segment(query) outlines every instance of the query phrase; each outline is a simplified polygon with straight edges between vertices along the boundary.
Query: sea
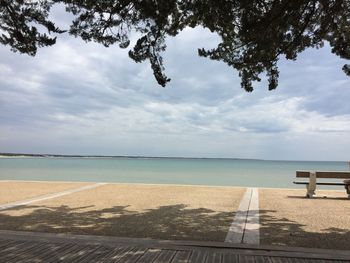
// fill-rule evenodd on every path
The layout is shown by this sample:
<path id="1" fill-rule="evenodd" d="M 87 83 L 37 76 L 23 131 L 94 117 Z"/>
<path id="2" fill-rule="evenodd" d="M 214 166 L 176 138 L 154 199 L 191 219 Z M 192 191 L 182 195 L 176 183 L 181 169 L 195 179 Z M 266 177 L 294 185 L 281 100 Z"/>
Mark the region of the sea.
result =
<path id="1" fill-rule="evenodd" d="M 297 188 L 304 187 L 293 184 L 296 179 L 294 174 L 297 170 L 320 171 L 349 171 L 349 162 L 323 161 L 283 161 L 239 159 L 214 159 L 180 158 L 87 158 L 65 157 L 11 157 L 9 158 L 0 158 L 0 180 L 58 181 L 104 182 L 123 183 L 168 184 L 195 185 L 226 186 L 262 187 L 271 188 Z"/>

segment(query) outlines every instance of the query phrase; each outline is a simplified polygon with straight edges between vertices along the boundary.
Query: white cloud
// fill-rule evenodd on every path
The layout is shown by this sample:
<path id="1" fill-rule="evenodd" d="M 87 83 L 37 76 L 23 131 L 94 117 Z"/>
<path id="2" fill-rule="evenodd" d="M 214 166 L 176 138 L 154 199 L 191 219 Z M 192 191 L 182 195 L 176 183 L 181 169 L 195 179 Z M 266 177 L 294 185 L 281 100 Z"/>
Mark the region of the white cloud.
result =
<path id="1" fill-rule="evenodd" d="M 177 38 L 170 38 L 165 56 L 166 73 L 172 78 L 171 84 L 163 89 L 158 86 L 147 63 L 137 64 L 129 59 L 126 51 L 116 47 L 106 48 L 94 43 L 85 44 L 77 39 L 64 38 L 53 47 L 40 50 L 36 58 L 11 53 L 6 47 L 1 47 L 0 78 L 0 151 L 17 152 L 40 152 L 90 154 L 112 154 L 225 157 L 237 157 L 279 159 L 346 159 L 350 142 L 350 107 L 348 102 L 350 98 L 350 82 L 340 69 L 343 62 L 329 54 L 329 48 L 305 53 L 296 63 L 281 61 L 281 75 L 280 86 L 276 91 L 268 92 L 265 83 L 258 84 L 256 90 L 251 94 L 241 90 L 237 74 L 222 63 L 197 57 L 196 47 L 214 47 L 218 38 L 205 29 L 187 29 Z M 321 56 L 322 63 L 317 62 Z"/>

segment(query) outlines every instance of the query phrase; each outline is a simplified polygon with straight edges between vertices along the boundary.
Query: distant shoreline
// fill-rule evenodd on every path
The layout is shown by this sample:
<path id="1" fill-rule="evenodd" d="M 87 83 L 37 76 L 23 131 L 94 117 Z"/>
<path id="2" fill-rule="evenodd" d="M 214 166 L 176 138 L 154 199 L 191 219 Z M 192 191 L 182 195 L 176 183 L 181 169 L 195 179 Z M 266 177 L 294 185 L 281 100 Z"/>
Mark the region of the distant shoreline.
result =
<path id="1" fill-rule="evenodd" d="M 265 161 L 262 159 L 238 158 L 223 158 L 195 157 L 179 157 L 175 156 L 175 157 L 166 156 L 162 157 L 152 156 L 135 156 L 113 155 L 72 155 L 50 154 L 34 154 L 12 153 L 0 153 L 0 158 L 23 158 L 27 157 L 31 158 L 35 157 L 36 158 L 96 158 L 129 159 L 192 159 L 225 160 L 248 160 Z"/>
<path id="2" fill-rule="evenodd" d="M 250 161 L 276 161 L 281 162 L 285 161 L 292 162 L 344 162 L 349 163 L 349 161 L 339 160 L 286 160 L 282 159 L 276 160 L 252 158 L 240 158 L 218 157 L 191 157 L 169 156 L 137 156 L 129 155 L 131 156 L 125 155 L 76 155 L 54 154 L 38 154 L 16 153 L 0 153 L 0 159 L 3 158 L 74 158 L 87 159 L 92 158 L 99 159 L 167 159 L 172 160 L 170 159 L 177 160 L 175 159 L 182 160 L 227 160 Z"/>

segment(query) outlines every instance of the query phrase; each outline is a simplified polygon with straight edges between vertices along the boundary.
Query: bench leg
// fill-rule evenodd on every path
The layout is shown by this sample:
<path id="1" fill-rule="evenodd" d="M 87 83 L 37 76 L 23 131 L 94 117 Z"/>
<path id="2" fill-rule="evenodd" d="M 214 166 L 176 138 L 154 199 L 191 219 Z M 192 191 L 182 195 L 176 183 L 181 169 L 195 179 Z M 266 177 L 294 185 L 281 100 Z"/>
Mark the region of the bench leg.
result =
<path id="1" fill-rule="evenodd" d="M 308 198 L 312 198 L 315 194 L 316 186 L 316 174 L 314 173 L 310 173 L 309 182 L 310 183 L 306 185 L 307 191 L 306 197 Z"/>
<path id="2" fill-rule="evenodd" d="M 345 188 L 348 195 L 349 200 L 350 198 L 350 184 L 346 184 L 348 185 L 345 185 Z"/>

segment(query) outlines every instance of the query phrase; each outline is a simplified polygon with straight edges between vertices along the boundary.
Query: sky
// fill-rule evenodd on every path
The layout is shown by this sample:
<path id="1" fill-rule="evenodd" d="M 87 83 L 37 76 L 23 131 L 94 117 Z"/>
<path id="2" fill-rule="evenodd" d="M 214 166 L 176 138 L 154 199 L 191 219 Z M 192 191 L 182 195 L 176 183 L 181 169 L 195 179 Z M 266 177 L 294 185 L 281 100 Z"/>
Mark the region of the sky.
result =
<path id="1" fill-rule="evenodd" d="M 236 71 L 222 63 L 197 56 L 197 48 L 215 47 L 219 42 L 218 36 L 203 28 L 186 29 L 176 37 L 167 39 L 167 49 L 163 56 L 167 74 L 172 80 L 164 89 L 155 82 L 149 63 L 136 63 L 129 58 L 126 49 L 120 49 L 117 45 L 107 48 L 95 43 L 86 43 L 71 36 L 61 35 L 54 46 L 40 49 L 35 57 L 12 52 L 8 47 L 0 46 L 0 152 L 27 153 L 116 155 L 236 158 L 251 158 L 281 160 L 350 160 L 350 79 L 340 69 L 347 62 L 332 54 L 328 45 L 321 49 L 309 49 L 300 54 L 297 61 L 287 61 L 282 58 L 279 63 L 280 76 L 278 89 L 268 92 L 266 80 L 254 84 L 255 90 L 250 94 L 240 88 L 240 80 Z M 134 37 L 131 45 L 136 42 Z"/>

